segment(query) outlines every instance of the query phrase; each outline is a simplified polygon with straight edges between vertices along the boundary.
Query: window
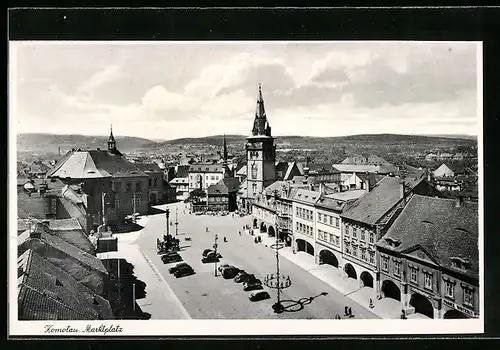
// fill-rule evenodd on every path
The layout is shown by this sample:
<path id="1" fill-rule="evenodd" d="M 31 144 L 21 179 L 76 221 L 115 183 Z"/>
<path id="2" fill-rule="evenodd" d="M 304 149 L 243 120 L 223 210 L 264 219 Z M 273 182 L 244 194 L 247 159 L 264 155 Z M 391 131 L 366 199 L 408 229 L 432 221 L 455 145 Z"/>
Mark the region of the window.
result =
<path id="1" fill-rule="evenodd" d="M 211 180 L 214 181 L 215 180 L 215 176 L 211 176 Z"/>
<path id="2" fill-rule="evenodd" d="M 120 200 L 116 199 L 115 202 L 115 207 L 117 210 L 120 206 Z"/>
<path id="3" fill-rule="evenodd" d="M 454 283 L 451 281 L 445 281 L 445 296 L 449 298 L 454 298 Z"/>
<path id="4" fill-rule="evenodd" d="M 139 198 L 135 198 L 134 203 L 135 203 L 136 211 L 137 209 L 140 205 L 141 203 L 141 199 Z"/>
<path id="5" fill-rule="evenodd" d="M 463 302 L 465 305 L 472 306 L 473 304 L 473 290 L 470 289 L 465 287 L 463 290 L 464 291 Z"/>
<path id="6" fill-rule="evenodd" d="M 154 180 L 154 186 L 156 187 L 158 184 L 158 180 L 156 177 Z"/>
<path id="7" fill-rule="evenodd" d="M 329 224 L 333 226 L 333 217 L 331 216 L 329 216 Z"/>
<path id="8" fill-rule="evenodd" d="M 374 258 L 375 256 L 375 252 L 371 251 L 369 251 L 369 262 L 373 264 L 374 264 L 375 260 Z"/>
<path id="9" fill-rule="evenodd" d="M 374 242 L 374 233 L 370 232 L 369 235 L 369 242 L 373 244 Z"/>
<path id="10" fill-rule="evenodd" d="M 140 182 L 136 182 L 136 191 L 138 192 L 142 191 L 142 183 Z"/>
<path id="11" fill-rule="evenodd" d="M 357 246 L 353 246 L 352 248 L 353 254 L 352 255 L 356 257 L 357 257 Z"/>
<path id="12" fill-rule="evenodd" d="M 399 261 L 394 261 L 394 274 L 399 276 L 401 272 L 401 262 Z"/>
<path id="13" fill-rule="evenodd" d="M 381 260 L 382 260 L 382 270 L 387 271 L 388 271 L 388 259 L 389 261 L 388 257 L 383 256 Z"/>
<path id="14" fill-rule="evenodd" d="M 132 185 L 129 181 L 128 183 L 127 181 L 126 186 L 125 192 L 130 192 L 131 190 Z"/>
<path id="15" fill-rule="evenodd" d="M 116 182 L 112 184 L 114 185 L 113 186 L 114 192 L 118 193 L 121 192 L 121 182 Z"/>
<path id="16" fill-rule="evenodd" d="M 322 222 L 322 214 L 320 213 L 318 213 L 318 221 L 321 222 Z"/>
<path id="17" fill-rule="evenodd" d="M 432 277 L 433 277 L 431 273 L 425 273 L 424 280 L 424 288 L 428 289 L 432 289 Z"/>
<path id="18" fill-rule="evenodd" d="M 319 230 L 318 231 L 318 239 L 323 240 L 324 240 L 323 231 Z"/>
<path id="19" fill-rule="evenodd" d="M 296 211 L 296 215 L 299 216 L 299 209 L 297 206 Z"/>
<path id="20" fill-rule="evenodd" d="M 335 244 L 338 246 L 340 246 L 340 238 L 337 236 L 335 236 Z"/>
<path id="21" fill-rule="evenodd" d="M 412 267 L 410 267 L 410 281 L 416 283 L 418 282 L 418 270 L 416 268 Z"/>
<path id="22" fill-rule="evenodd" d="M 361 240 L 365 240 L 365 232 L 363 229 L 361 232 Z"/>
<path id="23" fill-rule="evenodd" d="M 152 185 L 152 179 L 150 178 L 149 177 L 148 182 L 149 187 L 153 186 Z"/>
<path id="24" fill-rule="evenodd" d="M 357 229 L 356 228 L 352 228 L 352 234 L 353 238 L 356 238 L 357 236 Z"/>
<path id="25" fill-rule="evenodd" d="M 299 228 L 299 224 L 300 223 L 296 222 L 296 229 L 298 232 Z"/>
<path id="26" fill-rule="evenodd" d="M 345 251 L 347 254 L 351 254 L 350 244 L 348 243 L 346 243 L 345 246 Z"/>
<path id="27" fill-rule="evenodd" d="M 338 227 L 339 227 L 339 218 L 335 218 L 335 226 Z"/>
<path id="28" fill-rule="evenodd" d="M 361 248 L 361 258 L 362 260 L 366 260 L 366 250 L 365 248 Z"/>
<path id="29" fill-rule="evenodd" d="M 349 226 L 346 225 L 345 227 L 345 231 L 346 235 L 349 235 Z"/>

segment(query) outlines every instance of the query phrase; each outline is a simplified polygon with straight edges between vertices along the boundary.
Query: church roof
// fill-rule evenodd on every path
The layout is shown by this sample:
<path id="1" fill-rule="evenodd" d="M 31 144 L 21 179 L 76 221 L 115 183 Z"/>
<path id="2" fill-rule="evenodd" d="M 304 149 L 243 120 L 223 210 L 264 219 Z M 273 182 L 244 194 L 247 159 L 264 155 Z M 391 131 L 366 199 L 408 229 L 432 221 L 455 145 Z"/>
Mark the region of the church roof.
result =
<path id="1" fill-rule="evenodd" d="M 113 177 L 125 177 L 148 176 L 135 165 L 124 158 L 121 154 L 97 149 L 99 150 L 75 151 L 70 151 L 56 166 L 47 176 L 52 177 L 82 179 L 102 178 Z"/>

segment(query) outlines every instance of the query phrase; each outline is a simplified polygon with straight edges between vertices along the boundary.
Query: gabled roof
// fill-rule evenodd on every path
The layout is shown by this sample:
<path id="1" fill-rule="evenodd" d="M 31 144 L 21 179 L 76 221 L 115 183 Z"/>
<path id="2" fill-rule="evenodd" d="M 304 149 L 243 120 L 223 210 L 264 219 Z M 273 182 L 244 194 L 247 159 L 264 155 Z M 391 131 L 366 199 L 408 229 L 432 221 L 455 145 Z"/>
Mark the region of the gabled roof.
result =
<path id="1" fill-rule="evenodd" d="M 471 264 L 471 268 L 464 273 L 476 278 L 479 270 L 478 225 L 478 203 L 464 202 L 457 208 L 455 199 L 446 199 L 414 195 L 399 216 L 394 222 L 384 237 L 378 241 L 377 245 L 400 252 L 409 252 L 419 245 L 423 247 L 436 257 L 440 265 L 452 269 L 451 258 L 460 258 L 467 261 Z M 400 242 L 399 246 L 391 247 L 386 243 L 387 238 Z"/>
<path id="2" fill-rule="evenodd" d="M 30 249 L 30 241 L 38 240 L 64 253 L 77 261 L 81 264 L 100 272 L 106 274 L 108 273 L 101 260 L 94 256 L 84 251 L 76 246 L 57 236 L 57 233 L 51 233 L 50 229 L 47 228 L 42 225 L 38 225 L 36 229 L 40 234 L 40 238 L 38 239 L 30 237 L 30 232 L 26 231 L 18 236 L 18 246 L 24 245 L 28 249 Z"/>
<path id="3" fill-rule="evenodd" d="M 236 175 L 243 176 L 247 175 L 247 167 L 245 166 L 241 167 L 236 173 Z"/>
<path id="4" fill-rule="evenodd" d="M 401 194 L 401 179 L 392 177 L 385 177 L 371 190 L 354 202 L 342 215 L 343 218 L 349 219 L 367 224 L 374 225 L 392 208 L 402 199 Z M 412 184 L 409 188 L 413 188 L 416 184 Z"/>
<path id="5" fill-rule="evenodd" d="M 62 304 L 66 307 L 88 319 L 109 319 L 113 317 L 112 311 L 108 301 L 96 294 L 87 287 L 80 283 L 71 276 L 32 250 L 27 250 L 18 263 L 23 275 L 18 276 L 20 283 Z M 29 314 L 31 310 L 22 310 L 31 306 L 27 299 L 22 300 L 21 310 L 25 313 Z M 47 312 L 51 312 L 50 302 Z"/>
<path id="6" fill-rule="evenodd" d="M 90 150 L 86 151 L 71 151 L 62 158 L 47 176 L 52 177 L 82 179 L 102 178 L 113 177 L 127 177 L 148 176 L 143 172 L 137 166 L 124 158 L 120 153 L 112 152 L 105 150 Z"/>
<path id="7" fill-rule="evenodd" d="M 297 189 L 297 190 L 293 197 L 293 200 L 299 202 L 307 204 L 314 205 L 318 200 L 320 196 L 319 192 L 312 191 L 303 189 Z"/>
<path id="8" fill-rule="evenodd" d="M 224 178 L 220 180 L 217 184 L 210 185 L 207 189 L 208 196 L 209 195 L 227 195 L 230 193 L 237 192 L 239 189 L 240 184 L 237 178 L 231 177 L 227 178 Z"/>

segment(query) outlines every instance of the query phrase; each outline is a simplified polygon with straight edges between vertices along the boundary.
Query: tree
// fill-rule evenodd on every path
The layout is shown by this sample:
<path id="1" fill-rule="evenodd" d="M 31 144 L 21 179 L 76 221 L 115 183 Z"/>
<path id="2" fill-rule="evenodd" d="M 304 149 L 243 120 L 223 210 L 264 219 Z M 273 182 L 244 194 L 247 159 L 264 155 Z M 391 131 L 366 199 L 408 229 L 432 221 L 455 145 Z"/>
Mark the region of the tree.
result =
<path id="1" fill-rule="evenodd" d="M 195 203 L 200 201 L 200 198 L 204 198 L 206 197 L 206 193 L 203 190 L 199 189 L 194 189 L 194 190 L 190 192 L 188 197 L 187 200 L 189 202 L 195 202 Z"/>

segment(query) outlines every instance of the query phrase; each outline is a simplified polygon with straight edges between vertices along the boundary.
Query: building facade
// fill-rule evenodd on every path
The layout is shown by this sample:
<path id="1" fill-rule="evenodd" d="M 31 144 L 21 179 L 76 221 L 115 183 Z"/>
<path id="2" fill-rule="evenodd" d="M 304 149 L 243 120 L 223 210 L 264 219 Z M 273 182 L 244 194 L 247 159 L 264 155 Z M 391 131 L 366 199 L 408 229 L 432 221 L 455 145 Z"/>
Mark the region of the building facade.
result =
<path id="1" fill-rule="evenodd" d="M 189 169 L 189 192 L 190 192 L 196 189 L 200 189 L 205 192 L 209 186 L 217 184 L 224 176 L 225 170 L 222 164 L 192 164 Z"/>
<path id="2" fill-rule="evenodd" d="M 315 206 L 320 197 L 320 193 L 300 188 L 295 193 L 292 199 L 293 227 L 293 249 L 296 253 L 302 251 L 310 254 L 314 261 L 317 261 L 315 254 L 316 218 L 317 214 Z"/>
<path id="3" fill-rule="evenodd" d="M 465 202 L 460 199 L 444 199 L 414 195 L 405 208 L 384 237 L 377 242 L 378 266 L 381 275 L 376 288 L 380 298 L 392 298 L 400 303 L 402 311 L 408 316 L 415 314 L 420 318 L 479 318 L 478 245 L 478 203 Z"/>

